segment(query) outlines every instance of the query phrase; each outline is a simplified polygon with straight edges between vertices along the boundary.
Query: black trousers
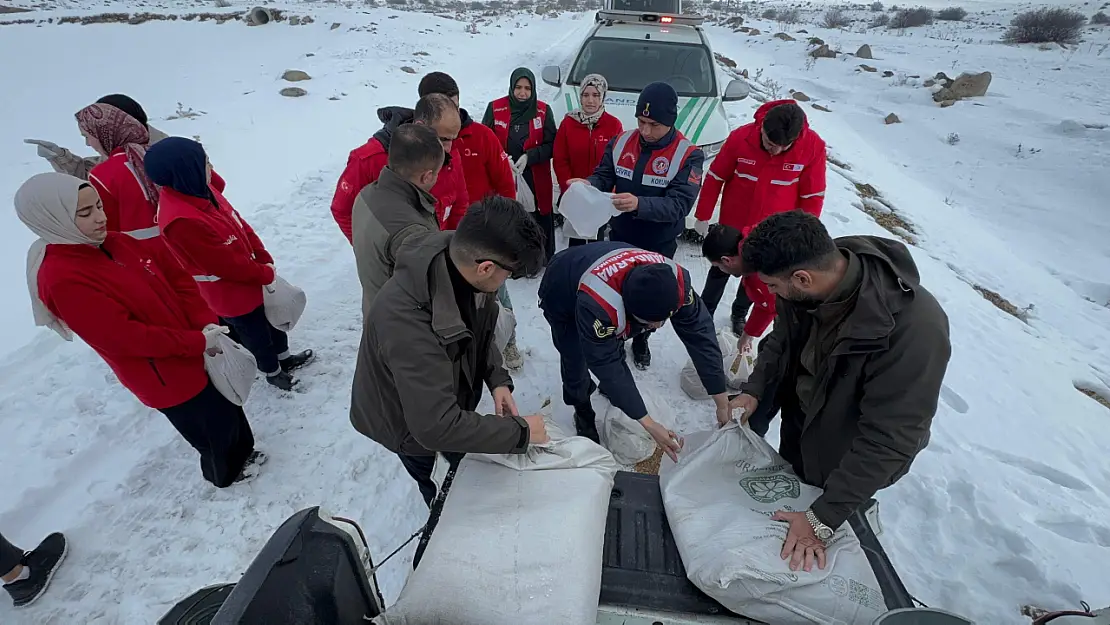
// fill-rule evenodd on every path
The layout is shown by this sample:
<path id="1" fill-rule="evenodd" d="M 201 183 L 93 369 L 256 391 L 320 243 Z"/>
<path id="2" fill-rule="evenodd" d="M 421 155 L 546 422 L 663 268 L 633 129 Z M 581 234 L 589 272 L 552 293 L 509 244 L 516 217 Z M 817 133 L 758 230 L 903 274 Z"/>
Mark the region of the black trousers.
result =
<path id="1" fill-rule="evenodd" d="M 430 508 L 435 497 L 437 489 L 435 483 L 432 479 L 436 456 L 432 455 L 424 456 L 408 455 L 400 453 L 396 454 L 409 474 L 417 483 L 418 489 L 426 504 Z M 456 468 L 465 454 L 449 452 L 443 453 L 452 468 Z"/>
<path id="2" fill-rule="evenodd" d="M 555 252 L 556 243 L 555 239 L 554 212 L 542 215 L 538 210 L 530 214 L 543 231 L 545 236 L 544 248 L 545 252 L 546 260 L 550 261 Z"/>
<path id="3" fill-rule="evenodd" d="M 182 404 L 160 410 L 170 421 L 174 428 L 199 452 L 202 476 L 219 488 L 230 486 L 240 474 L 247 459 L 254 449 L 254 437 L 242 408 L 227 400 L 210 381 L 201 393 Z"/>
<path id="4" fill-rule="evenodd" d="M 705 285 L 701 297 L 706 306 L 711 314 L 715 312 L 722 298 L 729 279 L 731 275 L 715 267 L 711 267 L 707 274 Z M 731 317 L 741 319 L 746 317 L 752 302 L 748 297 L 742 285 L 737 288 L 737 293 L 732 304 Z"/>
<path id="5" fill-rule="evenodd" d="M 264 306 L 261 306 L 243 316 L 223 318 L 223 322 L 233 329 L 240 343 L 255 357 L 258 369 L 268 376 L 280 371 L 279 360 L 287 356 L 289 348 L 288 337 L 286 333 L 273 327 L 265 316 Z"/>
<path id="6" fill-rule="evenodd" d="M 644 248 L 658 253 L 670 259 L 673 259 L 679 245 L 676 239 L 663 245 L 650 248 Z M 632 343 L 634 351 L 638 349 L 643 349 L 646 345 L 650 336 L 655 330 L 646 330 L 635 334 L 632 338 Z"/>
<path id="7" fill-rule="evenodd" d="M 7 575 L 21 563 L 24 556 L 24 551 L 16 547 L 6 540 L 2 534 L 0 534 L 0 575 Z"/>
<path id="8" fill-rule="evenodd" d="M 545 313 L 545 318 L 549 324 L 553 343 L 559 355 L 563 400 L 566 405 L 573 407 L 589 407 L 592 381 L 581 345 L 576 323 L 572 320 L 554 318 Z"/>

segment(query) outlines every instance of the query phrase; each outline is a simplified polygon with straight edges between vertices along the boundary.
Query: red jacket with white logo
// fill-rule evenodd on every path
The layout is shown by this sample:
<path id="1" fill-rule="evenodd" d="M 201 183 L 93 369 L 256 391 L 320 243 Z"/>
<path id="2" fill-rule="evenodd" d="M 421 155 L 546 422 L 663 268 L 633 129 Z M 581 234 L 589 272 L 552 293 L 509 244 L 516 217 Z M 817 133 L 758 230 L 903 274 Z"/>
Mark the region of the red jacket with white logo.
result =
<path id="1" fill-rule="evenodd" d="M 273 282 L 276 274 L 271 266 L 273 259 L 251 227 L 244 221 L 219 192 L 212 189 L 216 205 L 208 200 L 183 194 L 164 186 L 159 205 L 159 221 L 165 241 L 185 270 L 193 276 L 202 295 L 214 312 L 222 317 L 234 317 L 247 314 L 262 304 L 262 287 Z"/>
<path id="2" fill-rule="evenodd" d="M 334 218 L 348 241 L 352 242 L 352 212 L 355 199 L 361 190 L 378 179 L 380 173 L 388 163 L 388 149 L 376 136 L 350 153 L 347 165 L 339 180 L 331 207 Z M 452 150 L 439 174 L 438 180 L 430 192 L 436 199 L 436 214 L 442 230 L 454 230 L 469 205 L 466 177 L 463 170 L 462 159 L 457 146 L 453 145 Z"/>
<path id="3" fill-rule="evenodd" d="M 493 130 L 483 124 L 474 122 L 465 110 L 460 109 L 462 120 L 462 129 L 452 148 L 458 151 L 462 160 L 468 196 L 471 203 L 480 201 L 490 195 L 496 195 L 516 200 L 516 186 L 514 174 L 508 157 Z"/>
<path id="4" fill-rule="evenodd" d="M 107 227 L 109 231 L 122 232 L 140 240 L 150 239 L 160 236 L 156 218 L 157 207 L 147 196 L 133 169 L 123 147 L 114 151 L 110 157 L 97 165 L 90 171 L 88 179 L 100 196 L 107 219 Z M 211 185 L 222 193 L 225 187 L 225 182 L 216 172 L 212 172 Z"/>
<path id="5" fill-rule="evenodd" d="M 566 192 L 568 181 L 575 178 L 587 178 L 592 175 L 604 155 L 609 141 L 623 132 L 623 126 L 617 118 L 606 112 L 602 114 L 598 121 L 592 128 L 580 122 L 569 115 L 565 116 L 557 131 L 554 148 L 553 165 L 557 181 L 561 192 Z"/>
<path id="6" fill-rule="evenodd" d="M 535 193 L 536 211 L 543 216 L 553 212 L 553 188 L 552 173 L 550 161 L 544 161 L 529 166 Z M 493 130 L 501 146 L 507 145 L 511 115 L 508 96 L 493 100 L 490 105 L 494 122 Z M 547 104 L 537 100 L 537 111 L 529 126 L 529 134 L 523 145 L 524 152 L 544 144 L 544 132 L 545 120 L 551 112 Z"/>
<path id="7" fill-rule="evenodd" d="M 762 147 L 761 132 L 762 123 L 769 109 L 792 100 L 766 102 L 755 112 L 755 121 L 732 131 L 705 176 L 695 215 L 698 221 L 709 221 L 723 186 L 719 222 L 745 231 L 772 214 L 798 209 L 820 217 L 826 185 L 826 143 L 805 122 L 801 133 L 790 149 L 776 156 L 771 155 Z"/>
<path id="8" fill-rule="evenodd" d="M 162 409 L 178 405 L 198 395 L 208 383 L 203 361 L 205 339 L 201 330 L 206 324 L 219 322 L 216 316 L 201 297 L 193 280 L 163 246 L 148 246 L 120 233 L 109 232 L 102 245 L 48 245 L 38 276 L 38 293 L 47 308 L 98 353 L 111 368 L 123 385 L 148 407 Z"/>

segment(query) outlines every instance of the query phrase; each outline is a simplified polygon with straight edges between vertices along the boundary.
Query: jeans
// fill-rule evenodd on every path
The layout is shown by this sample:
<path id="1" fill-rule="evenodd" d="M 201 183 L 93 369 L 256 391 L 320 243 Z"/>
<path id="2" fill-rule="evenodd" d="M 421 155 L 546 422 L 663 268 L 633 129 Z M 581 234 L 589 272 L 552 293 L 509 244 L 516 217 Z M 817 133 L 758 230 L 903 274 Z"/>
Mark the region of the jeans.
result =
<path id="1" fill-rule="evenodd" d="M 711 315 L 715 312 L 722 298 L 729 279 L 731 275 L 715 267 L 711 267 L 707 274 L 705 285 L 701 297 Z M 735 298 L 732 304 L 731 317 L 737 319 L 742 319 L 746 317 L 752 302 L 748 297 L 741 283 L 737 290 Z"/>
<path id="2" fill-rule="evenodd" d="M 22 563 L 25 554 L 23 550 L 13 545 L 9 542 L 0 533 L 0 575 L 6 575 Z"/>
<path id="3" fill-rule="evenodd" d="M 289 350 L 288 337 L 286 333 L 273 327 L 265 316 L 264 305 L 260 306 L 247 314 L 223 319 L 224 323 L 234 329 L 241 343 L 255 358 L 259 370 L 268 375 L 276 374 L 281 371 L 279 360 L 286 358 Z"/>
<path id="4" fill-rule="evenodd" d="M 420 456 L 397 453 L 398 457 L 409 474 L 417 483 L 418 489 L 427 506 L 430 507 L 437 493 L 437 487 L 432 478 L 436 457 L 435 455 Z M 444 456 L 452 467 L 456 467 L 465 454 L 458 453 L 444 452 Z"/>
<path id="5" fill-rule="evenodd" d="M 175 429 L 199 452 L 202 474 L 205 479 L 220 488 L 230 486 L 240 474 L 247 459 L 254 449 L 254 437 L 242 407 L 235 405 L 227 399 L 210 383 L 195 397 L 179 405 L 159 410 L 170 420 Z"/>

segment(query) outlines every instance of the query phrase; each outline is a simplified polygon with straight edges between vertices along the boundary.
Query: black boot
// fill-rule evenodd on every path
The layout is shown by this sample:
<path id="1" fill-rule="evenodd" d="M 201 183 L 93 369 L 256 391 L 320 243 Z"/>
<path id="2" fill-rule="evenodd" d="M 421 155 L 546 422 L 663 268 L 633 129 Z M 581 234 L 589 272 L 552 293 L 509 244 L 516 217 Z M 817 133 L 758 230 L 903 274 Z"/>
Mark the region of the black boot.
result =
<path id="1" fill-rule="evenodd" d="M 730 322 L 732 333 L 738 336 L 742 334 L 744 326 L 746 322 L 746 317 L 734 315 L 730 317 Z"/>
<path id="2" fill-rule="evenodd" d="M 633 338 L 632 344 L 633 358 L 634 364 L 638 370 L 646 370 L 651 365 L 651 355 L 648 343 L 648 335 L 644 333 Z"/>
<path id="3" fill-rule="evenodd" d="M 596 412 L 588 405 L 575 407 L 574 420 L 576 431 L 576 435 L 588 438 L 594 442 L 600 444 L 599 435 L 596 425 Z"/>
<path id="4" fill-rule="evenodd" d="M 304 366 L 312 362 L 314 358 L 314 354 L 313 350 L 309 349 L 289 356 L 278 361 L 282 371 L 288 373 Z"/>
<path id="5" fill-rule="evenodd" d="M 292 391 L 294 386 L 297 384 L 297 381 L 292 375 L 286 371 L 280 371 L 273 375 L 267 375 L 266 380 L 269 384 L 279 389 L 286 391 Z"/>
<path id="6" fill-rule="evenodd" d="M 20 563 L 28 569 L 28 578 L 2 585 L 12 598 L 15 607 L 24 607 L 30 605 L 44 593 L 59 565 L 67 553 L 67 541 L 61 533 L 54 533 L 49 535 L 32 551 L 26 553 Z"/>

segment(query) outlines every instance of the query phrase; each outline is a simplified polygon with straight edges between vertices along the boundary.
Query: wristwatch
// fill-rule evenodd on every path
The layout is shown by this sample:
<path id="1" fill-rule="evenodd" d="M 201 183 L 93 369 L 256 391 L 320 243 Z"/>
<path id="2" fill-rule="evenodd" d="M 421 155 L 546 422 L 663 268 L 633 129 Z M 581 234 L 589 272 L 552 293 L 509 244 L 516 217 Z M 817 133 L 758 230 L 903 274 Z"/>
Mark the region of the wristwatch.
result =
<path id="1" fill-rule="evenodd" d="M 812 527 L 817 538 L 826 543 L 834 535 L 834 530 L 819 520 L 812 510 L 806 510 L 806 518 Z"/>

